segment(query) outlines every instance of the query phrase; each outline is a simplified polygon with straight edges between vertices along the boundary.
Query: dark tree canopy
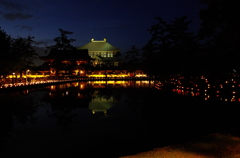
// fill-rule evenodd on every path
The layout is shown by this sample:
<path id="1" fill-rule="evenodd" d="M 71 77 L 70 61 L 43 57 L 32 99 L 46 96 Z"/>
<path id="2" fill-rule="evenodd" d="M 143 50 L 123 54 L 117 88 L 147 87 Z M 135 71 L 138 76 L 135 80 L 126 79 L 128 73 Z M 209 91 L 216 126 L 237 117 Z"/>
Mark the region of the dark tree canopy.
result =
<path id="1" fill-rule="evenodd" d="M 192 61 L 195 56 L 200 45 L 198 43 L 196 36 L 191 32 L 189 30 L 188 25 L 192 22 L 187 20 L 187 16 L 184 16 L 180 18 L 175 18 L 175 20 L 168 23 L 161 18 L 157 16 L 158 23 L 154 25 L 148 30 L 153 35 L 145 47 L 143 47 L 143 51 L 144 51 L 143 55 L 145 67 L 146 67 L 149 74 L 155 75 L 164 74 L 179 73 L 186 70 L 192 63 Z"/>
<path id="2" fill-rule="evenodd" d="M 71 43 L 77 40 L 73 39 L 69 39 L 68 36 L 69 34 L 70 36 L 73 32 L 62 30 L 64 29 L 59 29 L 60 33 L 60 36 L 55 38 L 54 37 L 54 41 L 57 43 L 55 45 L 48 47 L 47 48 L 51 50 L 71 50 L 76 49 Z"/>
<path id="3" fill-rule="evenodd" d="M 0 74 L 4 74 L 7 73 L 10 68 L 11 64 L 10 65 L 11 57 L 11 48 L 12 38 L 8 35 L 7 34 L 3 29 L 2 31 L 0 27 L 0 44 L 1 46 L 0 57 L 1 55 L 0 60 Z"/>
<path id="4" fill-rule="evenodd" d="M 124 54 L 126 54 L 125 58 L 127 67 L 129 70 L 134 72 L 134 74 L 137 69 L 141 69 L 140 64 L 140 50 L 135 47 L 137 46 L 133 45 L 129 51 Z"/>
<path id="5" fill-rule="evenodd" d="M 0 74 L 2 75 L 6 75 L 12 72 L 18 72 L 22 71 L 24 67 L 29 66 L 33 66 L 33 61 L 37 56 L 37 54 L 33 48 L 34 40 L 33 42 L 33 37 L 28 36 L 27 38 L 23 38 L 19 37 L 15 39 L 11 38 L 5 31 L 1 30 L 0 31 L 0 40 L 2 51 L 1 49 L 0 56 L 1 54 L 0 63 Z"/>
<path id="6" fill-rule="evenodd" d="M 14 61 L 13 65 L 14 70 L 12 71 L 21 71 L 27 66 L 32 66 L 34 65 L 33 60 L 37 58 L 37 56 L 38 56 L 33 47 L 33 44 L 36 42 L 32 39 L 34 39 L 34 37 L 29 36 L 26 38 L 19 37 L 13 40 L 12 48 L 12 52 L 14 55 L 12 60 Z"/>
<path id="7" fill-rule="evenodd" d="M 238 69 L 239 65 L 237 59 L 239 59 L 240 43 L 240 4 L 238 0 L 201 0 L 200 3 L 206 4 L 207 8 L 200 10 L 201 27 L 199 31 L 199 36 L 206 41 L 206 48 L 205 50 L 212 59 L 213 65 L 217 65 L 214 69 L 224 70 L 230 72 L 233 68 Z"/>

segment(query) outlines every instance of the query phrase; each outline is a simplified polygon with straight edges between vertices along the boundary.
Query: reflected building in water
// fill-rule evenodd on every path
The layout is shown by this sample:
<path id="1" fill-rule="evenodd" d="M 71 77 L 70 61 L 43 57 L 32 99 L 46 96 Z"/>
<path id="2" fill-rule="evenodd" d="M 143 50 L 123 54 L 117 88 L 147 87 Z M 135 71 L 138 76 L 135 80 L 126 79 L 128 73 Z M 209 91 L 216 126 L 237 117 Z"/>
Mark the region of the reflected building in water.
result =
<path id="1" fill-rule="evenodd" d="M 48 96 L 46 96 L 44 100 L 49 103 L 50 103 L 53 108 L 61 106 L 65 107 L 80 108 L 87 108 L 92 111 L 90 112 L 93 114 L 100 112 L 104 113 L 106 115 L 109 109 L 111 109 L 118 101 L 113 94 L 114 91 L 119 91 L 120 89 L 131 88 L 139 88 L 143 87 L 147 88 L 150 87 L 154 87 L 154 82 L 152 81 L 90 81 L 88 82 L 75 82 L 63 84 L 56 85 L 52 85 L 48 87 L 47 86 L 48 92 Z"/>

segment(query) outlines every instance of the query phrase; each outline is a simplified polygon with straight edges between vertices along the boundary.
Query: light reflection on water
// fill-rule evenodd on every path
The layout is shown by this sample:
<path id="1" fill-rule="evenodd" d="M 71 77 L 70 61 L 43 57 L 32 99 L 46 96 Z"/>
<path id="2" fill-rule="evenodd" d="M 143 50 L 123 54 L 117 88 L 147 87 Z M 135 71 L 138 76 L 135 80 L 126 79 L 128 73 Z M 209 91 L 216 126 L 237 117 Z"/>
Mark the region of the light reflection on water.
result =
<path id="1" fill-rule="evenodd" d="M 160 90 L 165 89 L 163 88 L 167 85 L 171 85 L 171 91 L 180 95 L 183 95 L 202 98 L 204 100 L 216 100 L 228 102 L 240 102 L 240 83 L 239 76 L 232 76 L 232 78 L 222 79 L 223 80 L 218 79 L 212 80 L 214 79 L 209 79 L 205 76 L 197 77 L 186 78 L 182 76 L 179 76 L 171 78 L 167 81 L 160 82 L 155 84 L 155 87 Z"/>
<path id="2" fill-rule="evenodd" d="M 89 149 L 94 149 L 103 155 L 103 148 L 110 148 L 115 143 L 122 143 L 131 138 L 133 144 L 139 144 L 139 138 L 146 138 L 148 132 L 141 116 L 141 100 L 145 99 L 144 96 L 147 92 L 145 90 L 154 88 L 154 82 L 146 81 L 138 81 L 134 82 L 128 81 L 95 81 L 93 82 L 76 82 L 50 86 L 33 90 L 26 90 L 22 92 L 17 92 L 10 95 L 14 102 L 8 101 L 11 106 L 11 111 L 16 111 L 10 114 L 15 118 L 12 123 L 10 120 L 9 124 L 14 123 L 11 132 L 10 137 L 4 137 L 5 141 L 2 154 L 10 157 L 20 155 L 31 155 L 28 157 L 44 157 L 48 156 L 61 155 L 75 157 L 68 152 L 81 156 L 83 154 L 93 154 Z M 111 155 L 113 151 L 120 153 L 119 149 L 111 149 L 107 155 Z M 122 153 L 127 148 L 131 143 L 122 148 Z M 5 134 L 9 133 L 7 130 Z"/>

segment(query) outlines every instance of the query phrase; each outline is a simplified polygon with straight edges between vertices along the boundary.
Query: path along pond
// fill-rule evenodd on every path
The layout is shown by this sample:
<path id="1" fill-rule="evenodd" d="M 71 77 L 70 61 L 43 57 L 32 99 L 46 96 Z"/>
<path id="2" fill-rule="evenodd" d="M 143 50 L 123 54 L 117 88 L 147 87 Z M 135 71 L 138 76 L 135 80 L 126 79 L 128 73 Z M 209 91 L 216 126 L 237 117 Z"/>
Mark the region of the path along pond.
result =
<path id="1" fill-rule="evenodd" d="M 169 89 L 163 88 L 164 83 L 157 83 L 153 81 L 84 81 L 59 84 L 12 92 L 8 92 L 0 94 L 0 101 L 1 131 L 0 135 L 1 149 L 1 157 L 9 157 L 18 156 L 43 158 L 52 157 L 91 157 L 95 156 L 100 157 L 115 157 L 134 154 L 142 151 L 146 151 L 153 148 L 172 144 L 193 139 L 193 138 L 217 131 L 221 131 L 239 126 L 237 106 L 239 104 L 226 102 L 223 100 L 216 101 L 206 100 L 205 92 L 203 97 L 192 97 L 192 93 L 183 96 L 181 87 Z M 180 89 L 181 93 L 174 93 Z"/>

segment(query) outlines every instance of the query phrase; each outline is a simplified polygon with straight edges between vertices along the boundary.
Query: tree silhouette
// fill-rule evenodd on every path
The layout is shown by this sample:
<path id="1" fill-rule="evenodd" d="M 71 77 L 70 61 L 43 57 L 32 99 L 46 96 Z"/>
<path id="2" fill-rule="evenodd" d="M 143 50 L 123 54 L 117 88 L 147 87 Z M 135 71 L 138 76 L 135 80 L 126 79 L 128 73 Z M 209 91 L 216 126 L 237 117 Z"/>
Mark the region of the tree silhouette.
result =
<path id="1" fill-rule="evenodd" d="M 52 50 L 72 50 L 76 49 L 71 43 L 77 40 L 73 39 L 69 39 L 67 35 L 70 35 L 74 32 L 66 31 L 62 30 L 64 29 L 59 29 L 60 33 L 60 36 L 55 38 L 54 37 L 54 42 L 55 40 L 56 44 L 46 48 L 51 51 Z"/>
<path id="2" fill-rule="evenodd" d="M 24 69 L 25 68 L 29 66 L 33 66 L 34 65 L 33 60 L 37 58 L 38 54 L 36 53 L 34 47 L 33 49 L 33 44 L 36 42 L 32 39 L 34 39 L 34 37 L 28 36 L 26 39 L 19 37 L 18 38 L 13 40 L 12 47 L 13 58 L 12 59 L 14 62 L 13 67 L 13 71 L 19 72 L 21 77 L 21 73 Z"/>
<path id="3" fill-rule="evenodd" d="M 206 4 L 207 8 L 201 10 L 199 14 L 202 21 L 201 23 L 201 27 L 199 31 L 199 37 L 205 40 L 205 49 L 208 54 L 209 62 L 216 67 L 212 67 L 212 71 L 227 72 L 231 72 L 233 68 L 237 70 L 239 66 L 238 62 L 240 47 L 240 6 L 239 1 L 235 0 L 201 0 L 200 3 Z"/>
<path id="4" fill-rule="evenodd" d="M 169 27 L 166 21 L 162 20 L 162 18 L 158 17 L 154 18 L 159 21 L 158 22 L 158 23 L 152 26 L 151 29 L 148 30 L 152 36 L 150 40 L 148 42 L 143 48 L 143 62 L 145 67 L 145 71 L 147 71 L 149 75 L 153 75 L 155 76 L 159 74 L 159 68 L 161 69 L 166 63 L 165 62 L 168 57 L 170 53 L 170 42 L 168 36 L 168 27 Z"/>
<path id="5" fill-rule="evenodd" d="M 148 43 L 143 48 L 143 55 L 145 67 L 150 75 L 157 76 L 161 74 L 167 74 L 165 75 L 171 74 L 180 73 L 184 71 L 189 67 L 194 59 L 196 52 L 200 45 L 198 44 L 196 36 L 191 32 L 189 31 L 188 26 L 192 21 L 186 21 L 188 16 L 184 16 L 180 18 L 175 18 L 175 20 L 168 23 L 161 18 L 157 16 L 158 23 L 152 26 L 149 30 L 152 36 Z"/>
<path id="6" fill-rule="evenodd" d="M 54 45 L 47 47 L 46 46 L 47 50 L 46 52 L 50 51 L 51 53 L 51 51 L 60 50 L 64 51 L 65 50 L 75 50 L 76 48 L 70 44 L 76 40 L 74 39 L 69 39 L 67 35 L 71 35 L 73 32 L 62 30 L 64 29 L 59 29 L 60 33 L 60 36 L 55 38 L 54 39 L 55 43 L 56 41 L 55 45 Z M 62 64 L 61 65 L 61 61 L 57 60 L 54 60 L 53 63 L 49 64 L 54 67 L 55 67 L 56 71 L 56 76 L 58 79 L 59 71 L 59 70 Z"/>
<path id="7" fill-rule="evenodd" d="M 5 31 L 0 29 L 0 41 L 1 49 L 0 54 L 1 52 L 0 56 L 1 54 L 0 61 L 0 73 L 1 75 L 6 74 L 8 73 L 11 67 L 11 47 L 12 39 Z"/>
<path id="8" fill-rule="evenodd" d="M 137 69 L 139 69 L 140 56 L 139 49 L 138 50 L 134 44 L 129 51 L 124 54 L 126 54 L 125 58 L 127 61 L 126 60 L 127 65 L 127 68 L 131 71 L 133 71 L 135 77 L 135 73 Z"/>
<path id="9" fill-rule="evenodd" d="M 196 59 L 196 55 L 199 51 L 200 47 L 197 36 L 195 36 L 193 32 L 190 32 L 188 26 L 191 22 L 190 20 L 186 21 L 188 16 L 184 16 L 180 18 L 175 18 L 175 20 L 170 22 L 169 27 L 169 39 L 171 42 L 171 48 L 172 58 L 171 56 L 172 62 L 173 62 L 177 64 L 178 65 L 172 64 L 176 67 L 174 69 L 178 71 L 178 73 L 180 72 L 184 72 L 191 73 L 188 71 L 193 71 L 193 66 Z"/>

